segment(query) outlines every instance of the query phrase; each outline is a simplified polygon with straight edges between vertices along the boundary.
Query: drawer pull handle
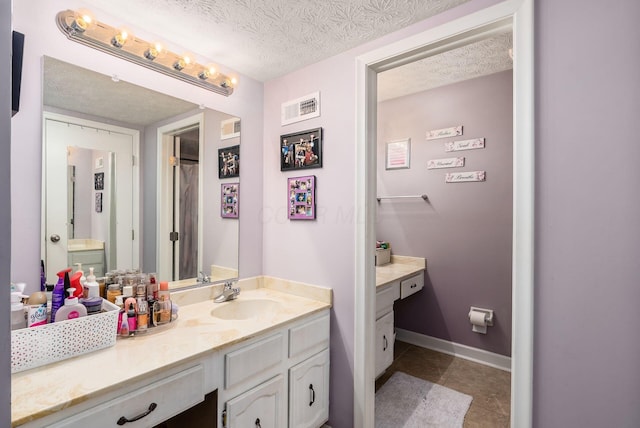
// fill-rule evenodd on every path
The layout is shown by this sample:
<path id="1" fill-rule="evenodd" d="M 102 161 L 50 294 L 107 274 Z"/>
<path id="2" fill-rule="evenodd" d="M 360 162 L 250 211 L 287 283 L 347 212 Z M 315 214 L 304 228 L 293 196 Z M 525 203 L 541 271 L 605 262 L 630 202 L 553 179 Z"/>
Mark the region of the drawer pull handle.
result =
<path id="1" fill-rule="evenodd" d="M 387 351 L 386 350 L 388 346 L 388 342 L 386 336 L 387 335 L 383 335 L 383 343 L 384 343 L 383 347 L 383 351 Z"/>
<path id="2" fill-rule="evenodd" d="M 416 285 L 415 283 L 411 285 L 410 288 L 412 288 L 412 289 L 416 287 L 417 287 L 417 283 Z"/>
<path id="3" fill-rule="evenodd" d="M 257 428 L 261 428 L 260 420 L 258 417 L 255 422 L 255 427 Z"/>
<path id="4" fill-rule="evenodd" d="M 315 392 L 312 384 L 309 385 L 310 393 L 310 401 L 309 406 L 311 406 L 314 404 L 315 400 Z"/>
<path id="5" fill-rule="evenodd" d="M 117 424 L 118 425 L 124 425 L 129 422 L 133 422 L 142 419 L 156 409 L 157 405 L 156 403 L 151 403 L 148 408 L 148 410 L 141 414 L 131 419 L 127 419 L 127 418 L 123 416 L 118 419 Z"/>

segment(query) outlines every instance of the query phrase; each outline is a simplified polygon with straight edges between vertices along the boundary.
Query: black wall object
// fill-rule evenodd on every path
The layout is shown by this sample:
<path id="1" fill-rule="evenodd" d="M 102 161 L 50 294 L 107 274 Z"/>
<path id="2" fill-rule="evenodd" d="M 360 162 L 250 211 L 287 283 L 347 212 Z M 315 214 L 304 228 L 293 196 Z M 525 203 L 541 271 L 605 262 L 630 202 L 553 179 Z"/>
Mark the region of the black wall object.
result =
<path id="1" fill-rule="evenodd" d="M 13 30 L 12 37 L 12 117 L 19 111 L 19 107 L 21 83 L 24 43 L 24 34 L 14 31 Z"/>

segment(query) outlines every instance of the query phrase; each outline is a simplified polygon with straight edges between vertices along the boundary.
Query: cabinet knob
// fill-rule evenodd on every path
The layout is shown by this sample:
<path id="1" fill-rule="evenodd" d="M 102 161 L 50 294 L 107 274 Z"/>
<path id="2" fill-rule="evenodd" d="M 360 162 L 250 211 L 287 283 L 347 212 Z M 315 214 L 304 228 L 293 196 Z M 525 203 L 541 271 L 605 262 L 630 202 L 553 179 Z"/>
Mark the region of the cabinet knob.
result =
<path id="1" fill-rule="evenodd" d="M 261 428 L 260 420 L 258 417 L 255 422 L 255 427 L 257 428 Z"/>

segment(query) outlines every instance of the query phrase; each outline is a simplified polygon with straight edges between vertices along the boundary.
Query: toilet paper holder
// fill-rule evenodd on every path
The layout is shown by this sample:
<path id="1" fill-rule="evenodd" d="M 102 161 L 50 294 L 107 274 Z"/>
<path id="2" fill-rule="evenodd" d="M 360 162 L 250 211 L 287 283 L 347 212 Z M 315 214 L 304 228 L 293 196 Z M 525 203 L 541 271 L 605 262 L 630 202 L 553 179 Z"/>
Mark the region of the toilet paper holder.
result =
<path id="1" fill-rule="evenodd" d="M 468 315 L 472 326 L 472 331 L 478 333 L 486 334 L 488 326 L 493 326 L 493 321 L 494 311 L 490 309 L 487 309 L 476 307 L 471 306 L 470 311 Z"/>

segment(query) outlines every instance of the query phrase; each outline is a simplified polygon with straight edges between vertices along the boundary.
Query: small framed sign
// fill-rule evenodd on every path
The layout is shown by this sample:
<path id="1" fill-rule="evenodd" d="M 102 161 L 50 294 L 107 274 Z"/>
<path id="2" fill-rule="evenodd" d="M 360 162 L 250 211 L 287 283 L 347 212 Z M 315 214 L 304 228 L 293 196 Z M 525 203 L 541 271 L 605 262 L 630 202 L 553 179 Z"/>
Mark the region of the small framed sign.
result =
<path id="1" fill-rule="evenodd" d="M 385 170 L 399 169 L 406 169 L 410 168 L 410 138 L 407 139 L 389 142 L 386 145 Z"/>
<path id="2" fill-rule="evenodd" d="M 240 146 L 238 145 L 218 149 L 218 177 L 221 179 L 239 177 L 240 171 L 239 172 L 240 164 Z"/>

